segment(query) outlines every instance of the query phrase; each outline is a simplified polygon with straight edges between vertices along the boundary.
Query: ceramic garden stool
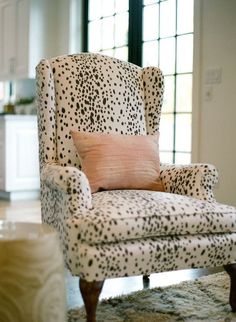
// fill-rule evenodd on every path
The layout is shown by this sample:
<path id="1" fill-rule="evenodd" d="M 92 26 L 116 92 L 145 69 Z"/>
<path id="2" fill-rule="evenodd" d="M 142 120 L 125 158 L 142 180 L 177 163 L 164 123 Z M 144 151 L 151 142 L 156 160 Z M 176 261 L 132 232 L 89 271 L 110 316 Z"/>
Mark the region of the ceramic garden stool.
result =
<path id="1" fill-rule="evenodd" d="M 65 322 L 66 306 L 65 286 L 64 277 L 64 265 L 57 234 L 53 229 L 44 224 L 28 223 L 20 223 L 0 221 L 0 322 Z"/>

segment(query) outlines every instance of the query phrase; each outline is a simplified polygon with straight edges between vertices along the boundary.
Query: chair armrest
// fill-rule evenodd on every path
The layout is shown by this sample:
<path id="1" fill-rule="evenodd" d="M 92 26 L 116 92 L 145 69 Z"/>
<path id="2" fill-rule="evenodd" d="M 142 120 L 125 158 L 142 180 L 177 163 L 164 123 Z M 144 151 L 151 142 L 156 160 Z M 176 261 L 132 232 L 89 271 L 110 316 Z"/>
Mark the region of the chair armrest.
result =
<path id="1" fill-rule="evenodd" d="M 185 165 L 168 165 L 162 164 L 161 169 L 160 176 L 164 186 L 165 191 L 167 192 L 190 196 L 199 199 L 206 200 L 211 202 L 215 202 L 213 191 L 214 186 L 218 181 L 218 173 L 214 165 L 206 164 L 199 164 L 195 164 Z"/>
<path id="2" fill-rule="evenodd" d="M 56 164 L 46 164 L 42 170 L 41 175 L 41 185 L 44 185 L 53 190 L 57 190 L 65 194 L 70 195 L 70 197 L 75 197 L 76 203 L 82 208 L 88 209 L 92 208 L 92 197 L 89 183 L 87 178 L 85 174 L 77 168 L 68 166 L 64 167 Z"/>
<path id="3" fill-rule="evenodd" d="M 85 213 L 92 208 L 92 196 L 88 180 L 85 174 L 77 168 L 68 166 L 64 167 L 54 163 L 52 164 L 45 164 L 41 170 L 41 211 L 42 221 L 53 227 L 58 231 L 61 242 L 62 249 L 67 265 L 69 265 L 70 260 L 68 248 L 70 243 L 71 238 L 70 231 L 71 219 L 84 213 Z"/>

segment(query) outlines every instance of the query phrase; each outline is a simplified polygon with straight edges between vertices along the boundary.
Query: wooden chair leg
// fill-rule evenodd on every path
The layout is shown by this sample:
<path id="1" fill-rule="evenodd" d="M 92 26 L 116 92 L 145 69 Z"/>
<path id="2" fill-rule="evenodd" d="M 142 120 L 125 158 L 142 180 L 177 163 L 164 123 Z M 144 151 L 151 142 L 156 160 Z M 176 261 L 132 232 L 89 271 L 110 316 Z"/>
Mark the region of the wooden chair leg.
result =
<path id="1" fill-rule="evenodd" d="M 236 312 L 236 264 L 231 264 L 224 266 L 224 268 L 228 274 L 229 274 L 231 283 L 230 284 L 230 294 L 229 299 L 230 305 L 232 309 L 233 312 Z"/>
<path id="2" fill-rule="evenodd" d="M 98 302 L 99 296 L 101 292 L 104 282 L 105 281 L 100 281 L 88 282 L 84 279 L 80 279 L 79 282 L 80 289 L 84 303 L 87 315 L 87 322 L 96 322 L 96 310 Z"/>
<path id="3" fill-rule="evenodd" d="M 143 288 L 145 289 L 149 288 L 150 284 L 150 277 L 149 279 L 150 275 L 143 275 Z"/>

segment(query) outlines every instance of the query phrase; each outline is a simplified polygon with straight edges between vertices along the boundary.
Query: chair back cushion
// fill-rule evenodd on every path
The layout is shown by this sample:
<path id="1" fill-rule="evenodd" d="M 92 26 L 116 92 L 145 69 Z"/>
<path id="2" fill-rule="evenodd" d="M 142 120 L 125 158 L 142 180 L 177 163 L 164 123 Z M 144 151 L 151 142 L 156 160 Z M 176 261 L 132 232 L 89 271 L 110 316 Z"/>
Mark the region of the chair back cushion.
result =
<path id="1" fill-rule="evenodd" d="M 133 64 L 121 61 L 117 59 L 97 54 L 84 53 L 84 54 L 61 56 L 47 60 L 42 60 L 37 67 L 37 93 L 39 124 L 40 154 L 40 163 L 55 162 L 64 165 L 81 166 L 70 134 L 71 130 L 95 132 L 130 134 L 153 134 L 158 133 L 163 91 L 163 77 L 161 71 L 156 67 L 141 68 Z"/>

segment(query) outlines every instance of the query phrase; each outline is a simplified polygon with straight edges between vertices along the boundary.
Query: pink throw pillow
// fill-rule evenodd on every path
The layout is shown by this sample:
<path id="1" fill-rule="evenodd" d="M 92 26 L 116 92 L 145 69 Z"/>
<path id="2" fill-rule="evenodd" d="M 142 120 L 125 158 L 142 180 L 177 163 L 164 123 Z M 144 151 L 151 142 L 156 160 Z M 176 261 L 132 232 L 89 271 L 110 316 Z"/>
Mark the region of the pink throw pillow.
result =
<path id="1" fill-rule="evenodd" d="M 86 175 L 89 181 L 92 193 L 103 190 L 126 189 L 136 189 L 164 191 L 160 176 L 159 145 L 158 146 L 159 135 L 127 135 L 117 134 L 95 133 L 71 131 L 72 137 L 80 158 L 82 170 Z"/>

